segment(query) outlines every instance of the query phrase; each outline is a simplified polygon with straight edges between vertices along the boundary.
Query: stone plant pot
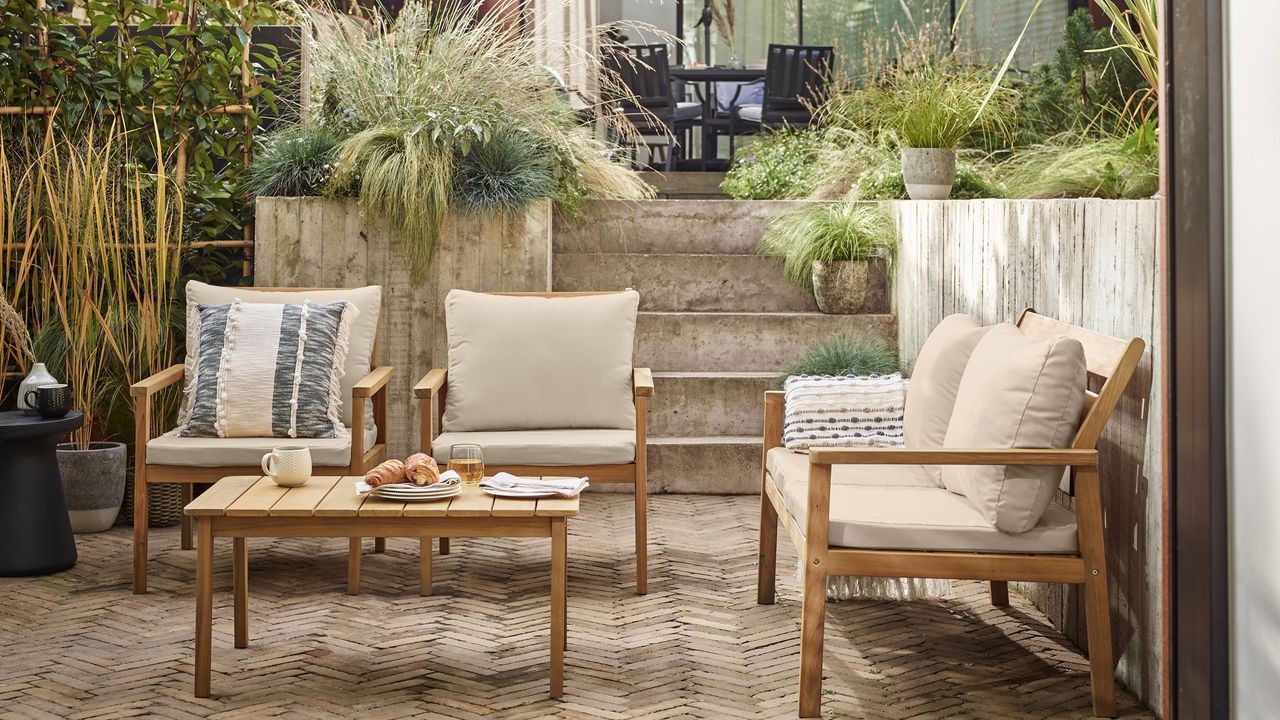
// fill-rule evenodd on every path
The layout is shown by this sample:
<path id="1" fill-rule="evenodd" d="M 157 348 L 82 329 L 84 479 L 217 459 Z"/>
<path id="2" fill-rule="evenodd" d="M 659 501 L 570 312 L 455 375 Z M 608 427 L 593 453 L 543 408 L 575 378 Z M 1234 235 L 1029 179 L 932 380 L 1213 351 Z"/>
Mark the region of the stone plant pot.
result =
<path id="1" fill-rule="evenodd" d="M 87 450 L 77 450 L 72 443 L 62 443 L 57 446 L 57 458 L 72 528 L 74 533 L 92 533 L 107 530 L 116 522 L 124 497 L 127 461 L 127 450 L 125 444 L 113 442 L 91 442 Z"/>
<path id="2" fill-rule="evenodd" d="M 812 276 L 815 299 L 819 308 L 823 313 L 849 315 L 861 312 L 865 304 L 868 281 L 868 269 L 869 265 L 867 261 L 833 261 L 828 263 L 813 261 Z"/>
<path id="3" fill-rule="evenodd" d="M 903 147 L 901 153 L 904 182 L 909 196 L 914 200 L 943 200 L 949 197 L 954 182 L 956 161 L 955 149 L 939 148 L 911 148 Z"/>

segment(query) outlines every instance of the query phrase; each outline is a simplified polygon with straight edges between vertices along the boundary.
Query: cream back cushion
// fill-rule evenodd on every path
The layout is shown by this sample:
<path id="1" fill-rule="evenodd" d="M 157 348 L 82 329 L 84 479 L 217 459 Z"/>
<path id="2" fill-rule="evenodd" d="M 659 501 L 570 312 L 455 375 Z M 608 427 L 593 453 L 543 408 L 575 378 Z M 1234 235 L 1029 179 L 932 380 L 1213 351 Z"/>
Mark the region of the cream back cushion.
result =
<path id="1" fill-rule="evenodd" d="M 448 381 L 443 429 L 449 432 L 575 428 L 632 429 L 636 426 L 632 384 L 632 360 L 639 296 L 635 291 L 588 296 L 564 297 L 508 296 L 451 290 L 445 300 L 449 344 Z"/>
<path id="2" fill-rule="evenodd" d="M 943 446 L 961 380 L 972 352 L 988 330 L 969 315 L 953 314 L 943 319 L 930 334 L 917 356 L 905 402 L 903 426 L 905 448 L 935 449 Z M 942 466 L 930 466 L 930 471 L 940 488 L 942 484 Z"/>
<path id="3" fill-rule="evenodd" d="M 1015 448 L 1064 448 L 1070 445 L 1078 428 L 1086 383 L 1086 365 L 1082 343 L 1066 336 L 1034 341 L 1008 323 L 992 326 L 973 351 L 961 381 L 944 444 L 946 448 L 998 449 Z M 994 527 L 1008 533 L 1022 533 L 1034 528 L 1050 504 L 1063 476 L 1062 467 L 1000 466 L 944 466 L 942 473 L 945 488 L 965 496 Z"/>
<path id="4" fill-rule="evenodd" d="M 382 295 L 382 290 L 379 286 L 326 290 L 268 291 L 245 287 L 223 287 L 190 280 L 186 286 L 187 307 L 186 320 L 186 382 L 192 382 L 198 339 L 200 333 L 198 305 L 230 304 L 237 299 L 244 303 L 298 304 L 308 300 L 316 305 L 343 301 L 351 303 L 358 312 L 351 321 L 348 347 L 341 384 L 341 416 L 348 427 L 351 427 L 352 387 L 371 371 L 371 357 L 377 333 Z M 372 403 L 366 403 L 364 427 L 374 427 Z M 180 426 L 188 421 L 190 409 L 185 400 L 179 419 Z"/>

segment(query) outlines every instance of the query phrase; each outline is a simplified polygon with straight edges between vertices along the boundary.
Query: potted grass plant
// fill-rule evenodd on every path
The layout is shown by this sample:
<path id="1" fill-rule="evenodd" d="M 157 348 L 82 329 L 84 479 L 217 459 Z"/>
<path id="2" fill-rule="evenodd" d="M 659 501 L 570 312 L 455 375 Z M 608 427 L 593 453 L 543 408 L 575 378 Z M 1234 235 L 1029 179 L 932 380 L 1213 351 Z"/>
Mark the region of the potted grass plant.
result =
<path id="1" fill-rule="evenodd" d="M 774 218 L 769 224 L 758 248 L 759 253 L 781 259 L 786 278 L 804 287 L 812 288 L 820 311 L 830 314 L 855 314 L 862 311 L 867 298 L 868 277 L 872 263 L 889 264 L 897 254 L 898 236 L 893 218 L 878 204 L 860 203 L 813 203 Z"/>
<path id="2" fill-rule="evenodd" d="M 901 146 L 902 169 L 907 192 L 913 200 L 949 198 L 955 175 L 956 149 L 965 139 L 979 132 L 1002 131 L 1009 126 L 1012 113 L 1012 91 L 999 84 L 993 84 L 987 72 L 961 66 L 955 59 L 948 57 L 912 67 L 889 69 L 883 83 L 865 91 L 866 102 L 882 126 L 895 134 Z"/>

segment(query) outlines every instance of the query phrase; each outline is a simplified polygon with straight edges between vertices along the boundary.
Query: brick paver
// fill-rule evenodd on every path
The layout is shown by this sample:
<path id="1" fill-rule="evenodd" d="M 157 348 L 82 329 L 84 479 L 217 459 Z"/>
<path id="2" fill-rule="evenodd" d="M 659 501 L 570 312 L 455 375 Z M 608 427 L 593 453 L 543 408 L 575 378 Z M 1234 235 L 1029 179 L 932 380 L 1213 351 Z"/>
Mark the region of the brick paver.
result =
<path id="1" fill-rule="evenodd" d="M 212 697 L 201 701 L 191 696 L 194 552 L 180 552 L 174 530 L 154 531 L 150 595 L 129 593 L 130 549 L 128 528 L 78 538 L 81 562 L 69 572 L 45 578 L 0 580 L 0 717 L 404 718 L 794 718 L 799 646 L 799 598 L 794 555 L 783 541 L 778 603 L 764 608 L 754 603 L 756 498 L 662 495 L 651 499 L 651 593 L 637 597 L 632 588 L 630 497 L 592 493 L 570 528 L 569 627 L 565 695 L 559 702 L 546 698 L 549 543 L 545 540 L 459 540 L 435 565 L 436 596 L 417 596 L 417 541 L 392 539 L 386 555 L 365 555 L 363 596 L 344 595 L 346 540 L 250 541 L 250 648 L 231 648 L 230 541 L 218 541 Z M 957 583 L 950 599 L 904 603 L 859 600 L 829 605 L 823 710 L 828 718 L 1070 718 L 1089 717 L 1088 664 L 1034 608 L 1017 596 L 1005 611 L 990 607 L 982 583 Z M 1152 717 L 1124 693 L 1118 699 L 1123 717 Z"/>

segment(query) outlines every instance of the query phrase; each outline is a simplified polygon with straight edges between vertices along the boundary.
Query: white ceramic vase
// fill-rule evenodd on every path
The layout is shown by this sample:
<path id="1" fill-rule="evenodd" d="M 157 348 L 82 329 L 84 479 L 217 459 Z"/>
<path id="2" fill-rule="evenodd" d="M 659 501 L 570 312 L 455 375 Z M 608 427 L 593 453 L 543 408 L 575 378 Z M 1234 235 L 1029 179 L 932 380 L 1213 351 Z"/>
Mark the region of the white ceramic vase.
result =
<path id="1" fill-rule="evenodd" d="M 42 385 L 57 384 L 58 380 L 51 375 L 43 363 L 34 363 L 29 373 L 20 383 L 17 398 L 17 409 L 28 415 L 35 415 L 39 412 L 26 402 L 27 391 L 32 390 Z"/>

